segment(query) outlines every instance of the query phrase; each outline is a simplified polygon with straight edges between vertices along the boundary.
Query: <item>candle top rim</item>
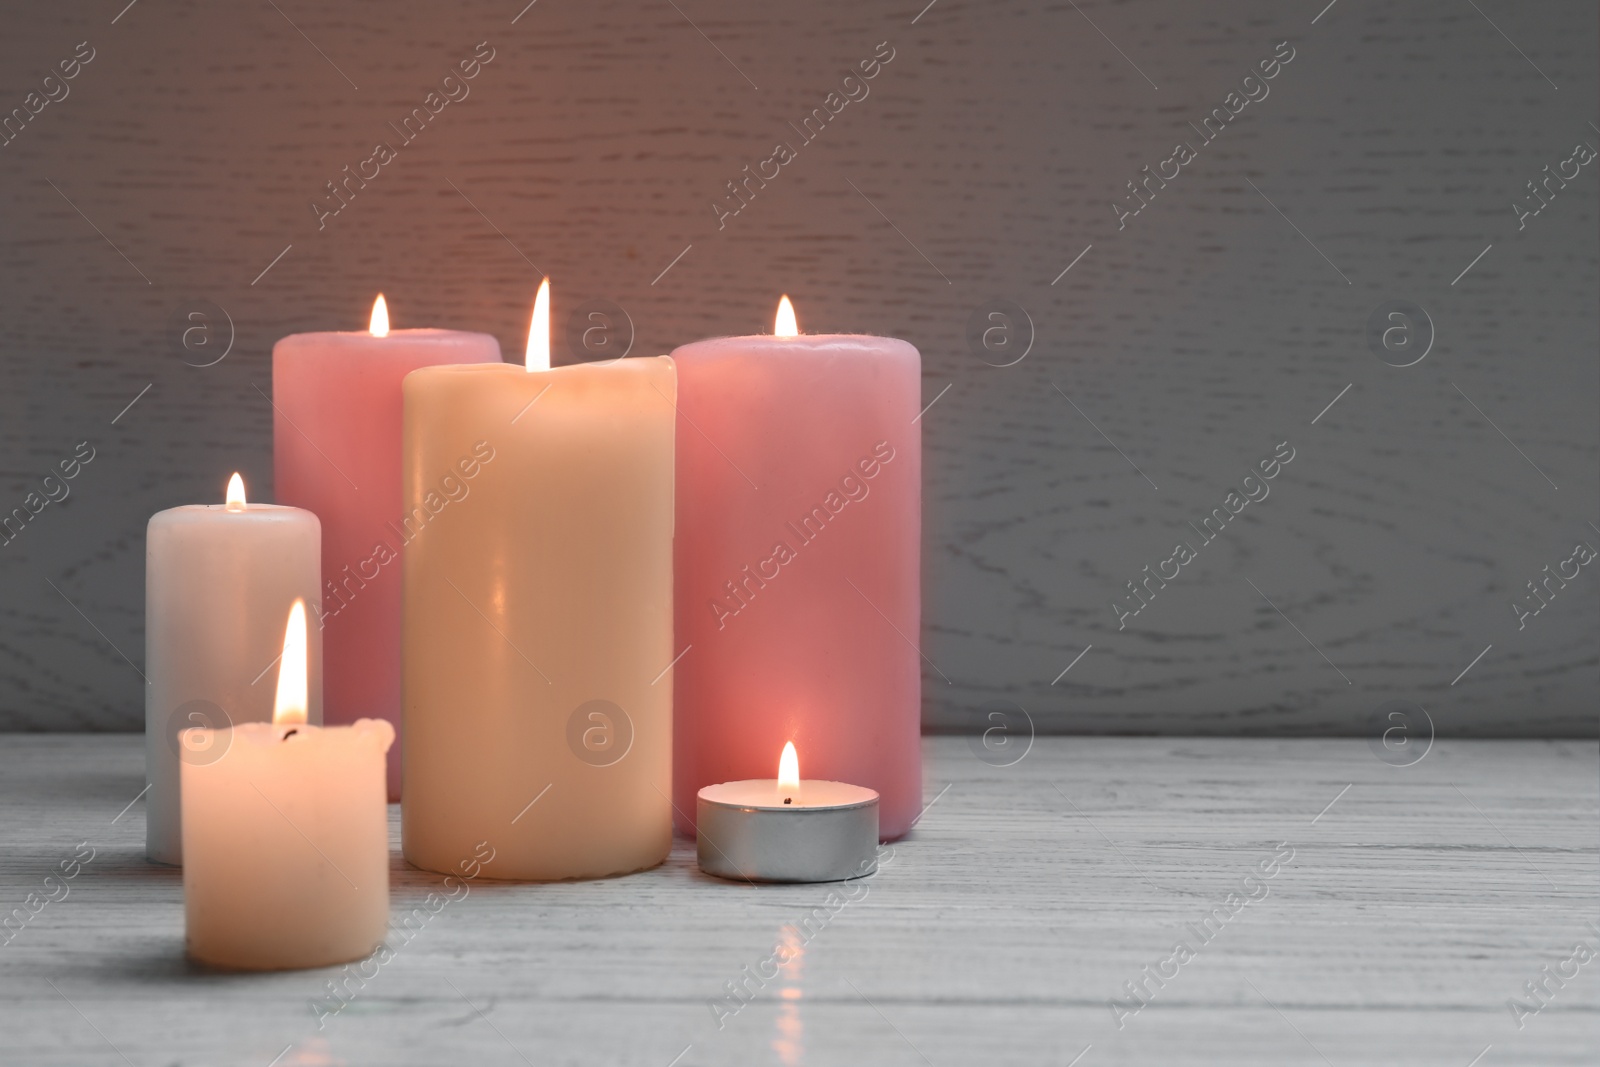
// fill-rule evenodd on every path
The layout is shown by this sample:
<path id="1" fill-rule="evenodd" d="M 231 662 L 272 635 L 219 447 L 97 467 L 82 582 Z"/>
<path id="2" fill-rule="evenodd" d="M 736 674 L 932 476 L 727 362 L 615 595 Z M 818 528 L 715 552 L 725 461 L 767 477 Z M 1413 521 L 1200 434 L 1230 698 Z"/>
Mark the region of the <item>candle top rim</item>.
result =
<path id="1" fill-rule="evenodd" d="M 645 366 L 659 360 L 671 361 L 672 356 L 663 354 L 654 356 L 635 356 L 561 364 L 529 370 L 521 360 L 491 360 L 475 362 L 440 363 L 419 367 L 407 374 L 407 378 L 417 374 L 471 374 L 482 373 L 485 368 L 493 368 L 498 373 L 503 373 L 506 368 L 524 377 L 578 370 L 582 368 L 603 369 L 618 366 L 626 366 L 631 372 L 633 368 Z"/>
<path id="2" fill-rule="evenodd" d="M 187 514 L 214 513 L 222 513 L 232 515 L 302 513 L 315 517 L 315 513 L 295 506 L 258 501 L 248 501 L 242 505 L 228 505 L 224 503 L 194 503 L 177 505 L 157 512 L 156 516 L 179 512 Z"/>
<path id="3" fill-rule="evenodd" d="M 783 337 L 767 334 L 733 335 L 699 339 L 676 347 L 671 354 L 674 358 L 687 356 L 693 359 L 715 356 L 745 355 L 754 352 L 761 360 L 775 360 L 788 357 L 830 355 L 857 357 L 867 356 L 920 361 L 920 352 L 914 345 L 904 339 L 879 335 L 858 333 L 838 334 L 805 334 Z"/>
<path id="4" fill-rule="evenodd" d="M 768 803 L 731 798 L 722 794 L 740 791 L 741 787 L 775 797 L 779 795 L 779 782 L 775 779 L 749 779 L 712 784 L 701 788 L 696 795 L 701 800 L 721 807 L 747 811 L 777 811 L 793 813 L 803 812 L 816 813 L 855 809 L 879 804 L 881 797 L 878 792 L 868 787 L 825 779 L 802 779 L 796 794 L 799 802 L 791 805 L 776 801 Z M 834 794 L 842 792 L 855 798 L 826 803 L 807 802 L 808 785 L 814 793 L 819 786 L 828 787 L 827 792 Z"/>
<path id="5" fill-rule="evenodd" d="M 269 529 L 290 530 L 297 528 L 321 530 L 321 519 L 310 510 L 293 506 L 250 501 L 243 507 L 230 508 L 224 504 L 182 504 L 153 513 L 147 523 L 147 538 L 159 530 L 177 531 L 189 526 L 220 531 L 223 524 L 233 523 L 237 529 L 252 529 L 265 534 Z"/>
<path id="6" fill-rule="evenodd" d="M 787 345 L 811 343 L 836 343 L 854 341 L 887 341 L 910 346 L 910 342 L 898 337 L 860 332 L 837 332 L 833 333 L 804 333 L 782 336 L 766 333 L 717 335 L 688 342 L 678 347 L 700 344 L 733 341 L 761 341 L 777 345 Z"/>
<path id="7" fill-rule="evenodd" d="M 376 336 L 366 329 L 293 332 L 279 339 L 276 346 L 291 342 L 297 345 L 312 341 L 350 343 L 366 342 L 375 347 L 391 346 L 396 339 L 428 340 L 433 339 L 459 344 L 476 343 L 478 338 L 492 340 L 498 350 L 498 340 L 494 335 L 481 331 L 436 327 L 412 327 L 408 328 L 393 328 L 383 337 Z"/>
<path id="8" fill-rule="evenodd" d="M 349 724 L 276 723 L 259 721 L 238 722 L 216 727 L 189 727 L 179 733 L 194 731 L 218 734 L 228 732 L 262 747 L 313 741 L 321 737 L 327 737 L 331 740 L 349 738 L 365 740 L 369 738 L 386 752 L 393 743 L 395 736 L 394 726 L 385 719 L 360 718 Z M 295 737 L 286 739 L 280 735 L 293 730 Z"/>

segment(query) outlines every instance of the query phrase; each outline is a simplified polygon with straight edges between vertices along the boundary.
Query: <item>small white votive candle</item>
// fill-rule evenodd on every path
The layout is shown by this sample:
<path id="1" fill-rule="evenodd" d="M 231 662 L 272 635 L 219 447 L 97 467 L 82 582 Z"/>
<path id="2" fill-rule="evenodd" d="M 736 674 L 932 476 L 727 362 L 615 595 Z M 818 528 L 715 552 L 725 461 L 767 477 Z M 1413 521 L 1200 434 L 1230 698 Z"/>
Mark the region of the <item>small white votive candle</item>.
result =
<path id="1" fill-rule="evenodd" d="M 184 731 L 181 785 L 187 953 L 201 963 L 238 970 L 271 970 L 321 967 L 364 958 L 381 945 L 388 925 L 388 838 L 385 769 L 395 730 L 387 721 L 363 719 L 345 727 L 318 727 L 305 724 L 305 611 L 298 600 L 289 615 L 273 722 Z"/>

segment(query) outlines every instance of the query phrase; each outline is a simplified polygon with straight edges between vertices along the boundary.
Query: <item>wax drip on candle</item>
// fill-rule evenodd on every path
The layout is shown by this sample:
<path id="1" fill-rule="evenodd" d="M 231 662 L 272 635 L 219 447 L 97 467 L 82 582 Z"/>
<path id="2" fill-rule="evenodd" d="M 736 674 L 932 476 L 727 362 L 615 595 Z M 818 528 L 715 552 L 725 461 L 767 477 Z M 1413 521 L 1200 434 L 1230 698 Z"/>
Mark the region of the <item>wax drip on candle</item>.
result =
<path id="1" fill-rule="evenodd" d="M 369 323 L 369 331 L 372 336 L 379 338 L 387 337 L 390 330 L 389 316 L 385 297 L 380 292 L 375 300 Z"/>
<path id="2" fill-rule="evenodd" d="M 790 805 L 798 795 L 800 786 L 800 777 L 797 754 L 793 741 L 788 741 L 781 754 L 777 782 L 778 792 L 785 805 Z"/>
<path id="3" fill-rule="evenodd" d="M 226 491 L 225 502 L 225 509 L 232 512 L 245 511 L 246 495 L 241 475 L 235 471 L 230 478 Z"/>
<path id="4" fill-rule="evenodd" d="M 294 726 L 307 722 L 308 685 L 307 680 L 307 620 L 304 600 L 297 598 L 293 603 L 288 616 L 278 676 L 273 717 L 273 724 Z M 283 735 L 285 739 L 297 732 L 292 729 Z"/>
<path id="5" fill-rule="evenodd" d="M 550 283 L 547 276 L 542 281 L 536 295 L 530 327 L 524 365 L 528 371 L 550 370 Z"/>
<path id="6" fill-rule="evenodd" d="M 781 296 L 775 319 L 774 336 L 779 337 L 794 337 L 800 334 L 794 309 L 789 297 L 785 294 Z"/>

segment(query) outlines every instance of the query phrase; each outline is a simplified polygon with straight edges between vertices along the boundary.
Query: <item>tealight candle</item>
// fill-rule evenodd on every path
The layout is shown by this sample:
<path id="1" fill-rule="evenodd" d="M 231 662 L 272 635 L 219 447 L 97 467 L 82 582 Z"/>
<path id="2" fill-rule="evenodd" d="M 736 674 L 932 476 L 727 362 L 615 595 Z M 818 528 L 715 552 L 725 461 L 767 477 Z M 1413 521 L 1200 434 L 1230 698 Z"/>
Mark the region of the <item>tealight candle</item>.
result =
<path id="1" fill-rule="evenodd" d="M 697 853 L 699 866 L 705 872 L 725 879 L 755 882 L 816 882 L 846 880 L 874 873 L 879 835 L 879 794 L 871 789 L 834 781 L 799 779 L 798 754 L 790 741 L 781 754 L 778 778 L 737 781 L 705 786 L 697 794 Z"/>
<path id="2" fill-rule="evenodd" d="M 345 727 L 317 727 L 306 723 L 307 623 L 304 602 L 296 601 L 288 614 L 271 723 L 247 723 L 216 731 L 202 728 L 185 731 L 181 775 L 187 953 L 197 961 L 234 970 L 271 970 L 321 967 L 363 958 L 383 943 L 388 923 L 388 834 L 384 760 L 395 736 L 387 721 L 366 719 Z"/>
<path id="3" fill-rule="evenodd" d="M 146 854 L 153 862 L 182 864 L 179 791 L 181 730 L 270 720 L 274 709 L 270 672 L 280 648 L 283 619 L 297 598 L 317 604 L 319 585 L 320 524 L 317 515 L 298 508 L 246 502 L 243 480 L 236 472 L 229 481 L 225 504 L 179 506 L 159 512 L 148 521 L 146 551 L 146 632 L 145 745 L 148 788 Z M 313 631 L 308 640 L 308 721 L 319 726 L 322 722 L 321 631 Z"/>

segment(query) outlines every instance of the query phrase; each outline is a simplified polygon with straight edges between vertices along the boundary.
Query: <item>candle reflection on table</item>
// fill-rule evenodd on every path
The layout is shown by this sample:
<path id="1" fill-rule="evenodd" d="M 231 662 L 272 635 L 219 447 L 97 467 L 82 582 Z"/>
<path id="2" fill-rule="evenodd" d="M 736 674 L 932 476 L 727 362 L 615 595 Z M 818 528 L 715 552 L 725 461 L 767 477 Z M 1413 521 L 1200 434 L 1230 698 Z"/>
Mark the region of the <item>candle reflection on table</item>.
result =
<path id="1" fill-rule="evenodd" d="M 787 1067 L 796 1067 L 803 1062 L 803 1025 L 801 1013 L 802 985 L 805 940 L 794 926 L 787 924 L 780 929 L 780 949 L 776 957 L 784 961 L 779 966 L 779 976 L 783 982 L 778 992 L 779 1010 L 775 1023 L 775 1034 L 771 1046 L 779 1061 Z"/>

